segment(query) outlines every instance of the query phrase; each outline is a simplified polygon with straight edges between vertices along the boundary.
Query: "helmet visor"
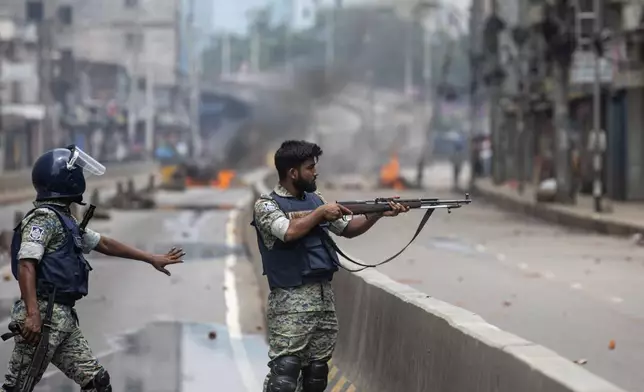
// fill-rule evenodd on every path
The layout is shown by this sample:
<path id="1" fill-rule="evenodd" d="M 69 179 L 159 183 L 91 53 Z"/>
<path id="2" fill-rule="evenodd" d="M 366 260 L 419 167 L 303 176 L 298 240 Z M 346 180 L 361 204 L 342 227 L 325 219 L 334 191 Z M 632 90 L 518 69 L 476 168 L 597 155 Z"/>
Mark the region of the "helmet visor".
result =
<path id="1" fill-rule="evenodd" d="M 83 169 L 87 173 L 93 175 L 102 176 L 105 172 L 106 168 L 96 160 L 77 146 L 74 146 L 71 148 L 72 154 L 68 163 L 68 168 L 79 167 Z"/>

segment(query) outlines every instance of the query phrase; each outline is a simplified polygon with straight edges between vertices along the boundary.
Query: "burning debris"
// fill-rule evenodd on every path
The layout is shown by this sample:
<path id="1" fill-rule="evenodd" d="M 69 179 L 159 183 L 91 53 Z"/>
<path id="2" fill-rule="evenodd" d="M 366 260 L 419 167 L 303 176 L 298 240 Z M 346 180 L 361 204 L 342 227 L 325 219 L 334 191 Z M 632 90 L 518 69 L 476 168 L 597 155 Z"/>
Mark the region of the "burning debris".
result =
<path id="1" fill-rule="evenodd" d="M 379 185 L 380 188 L 386 188 L 398 190 L 412 189 L 417 188 L 401 175 L 399 159 L 397 153 L 393 153 L 390 157 L 389 162 L 382 166 L 380 170 Z"/>

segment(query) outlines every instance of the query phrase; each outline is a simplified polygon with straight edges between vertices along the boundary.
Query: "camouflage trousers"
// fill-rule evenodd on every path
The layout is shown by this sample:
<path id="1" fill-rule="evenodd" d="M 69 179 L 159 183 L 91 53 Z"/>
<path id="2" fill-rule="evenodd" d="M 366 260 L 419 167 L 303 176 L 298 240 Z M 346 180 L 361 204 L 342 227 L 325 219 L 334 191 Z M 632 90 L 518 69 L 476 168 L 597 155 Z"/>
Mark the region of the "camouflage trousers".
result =
<path id="1" fill-rule="evenodd" d="M 323 311 L 321 312 L 307 312 L 276 314 L 269 314 L 267 319 L 269 350 L 269 357 L 271 361 L 284 356 L 296 356 L 300 359 L 302 367 L 306 367 L 313 361 L 330 361 L 335 347 L 338 334 L 338 321 L 335 311 Z M 271 375 L 270 370 L 264 381 L 263 391 L 267 392 L 267 384 Z M 302 380 L 300 375 L 297 392 L 302 392 Z"/>
<path id="2" fill-rule="evenodd" d="M 60 327 L 60 329 L 51 329 L 49 335 L 49 348 L 43 368 L 37 376 L 38 383 L 50 362 L 81 387 L 87 385 L 103 367 L 99 363 L 97 358 L 93 355 L 88 342 L 79 327 L 73 308 L 56 305 L 52 319 L 53 328 Z M 21 336 L 14 336 L 15 343 L 13 351 L 9 361 L 4 383 L 0 390 L 5 391 L 13 391 L 24 378 L 27 373 L 37 346 L 27 344 Z M 20 301 L 13 306 L 12 319 L 18 321 L 21 325 L 24 321 L 24 305 Z M 44 308 L 41 303 L 41 317 L 45 317 Z M 92 389 L 87 392 L 96 391 Z"/>

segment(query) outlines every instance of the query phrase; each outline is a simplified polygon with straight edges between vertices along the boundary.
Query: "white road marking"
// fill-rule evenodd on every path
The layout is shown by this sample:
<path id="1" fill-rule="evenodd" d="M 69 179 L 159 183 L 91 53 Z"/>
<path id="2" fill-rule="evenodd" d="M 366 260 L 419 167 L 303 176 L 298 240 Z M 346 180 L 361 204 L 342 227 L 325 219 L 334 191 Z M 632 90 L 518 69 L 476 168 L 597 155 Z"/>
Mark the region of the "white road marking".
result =
<path id="1" fill-rule="evenodd" d="M 582 289 L 582 285 L 579 283 L 572 283 L 570 287 L 577 290 Z"/>
<path id="2" fill-rule="evenodd" d="M 618 303 L 622 303 L 624 300 L 620 297 L 619 297 L 614 296 L 610 298 L 612 302 Z"/>
<path id="3" fill-rule="evenodd" d="M 528 264 L 524 263 L 519 263 L 518 266 L 520 269 L 524 270 L 528 269 Z"/>
<path id="4" fill-rule="evenodd" d="M 261 385 L 256 378 L 254 373 L 245 348 L 242 342 L 242 335 L 239 317 L 239 298 L 236 289 L 236 281 L 234 273 L 234 268 L 237 262 L 237 256 L 232 252 L 226 257 L 226 265 L 224 274 L 225 296 L 225 301 L 227 310 L 226 319 L 234 359 L 243 381 L 245 389 L 249 392 L 252 392 L 261 389 Z M 226 244 L 230 249 L 234 248 L 237 242 L 235 232 L 236 226 L 236 222 L 239 212 L 238 208 L 242 208 L 249 202 L 243 199 L 230 214 L 226 226 Z"/>
<path id="5" fill-rule="evenodd" d="M 497 254 L 497 259 L 500 261 L 504 261 L 506 260 L 506 256 L 503 254 Z"/>
<path id="6" fill-rule="evenodd" d="M 477 245 L 476 246 L 476 250 L 480 253 L 484 253 L 486 251 L 486 247 L 484 245 L 480 244 L 479 244 Z"/>
<path id="7" fill-rule="evenodd" d="M 544 275 L 547 279 L 553 279 L 555 278 L 555 274 L 551 271 L 546 271 Z"/>

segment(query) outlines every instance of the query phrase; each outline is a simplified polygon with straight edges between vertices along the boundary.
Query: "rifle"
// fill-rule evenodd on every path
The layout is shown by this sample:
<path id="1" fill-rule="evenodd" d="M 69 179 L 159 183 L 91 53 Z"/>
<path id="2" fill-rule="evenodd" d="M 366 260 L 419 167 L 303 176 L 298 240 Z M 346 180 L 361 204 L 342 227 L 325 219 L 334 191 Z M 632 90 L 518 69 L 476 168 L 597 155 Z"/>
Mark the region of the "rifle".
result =
<path id="1" fill-rule="evenodd" d="M 355 215 L 363 215 L 373 213 L 380 213 L 392 210 L 389 202 L 395 202 L 411 209 L 423 209 L 427 210 L 418 226 L 414 235 L 407 245 L 394 255 L 381 262 L 369 265 L 360 263 L 347 256 L 336 244 L 326 231 L 318 230 L 324 239 L 325 246 L 330 247 L 347 260 L 364 268 L 355 270 L 351 270 L 341 265 L 337 265 L 351 272 L 358 272 L 368 268 L 374 268 L 389 262 L 399 256 L 416 239 L 435 210 L 440 209 L 447 209 L 448 213 L 453 209 L 460 208 L 471 203 L 470 195 L 466 193 L 465 199 L 445 200 L 434 198 L 405 199 L 387 198 L 378 198 L 371 200 L 342 201 L 336 203 L 341 205 L 349 210 Z M 290 219 L 302 217 L 309 214 L 314 211 L 297 211 L 286 215 Z M 345 215 L 342 219 L 347 220 Z"/>
<path id="2" fill-rule="evenodd" d="M 395 202 L 404 206 L 408 206 L 411 209 L 425 209 L 429 210 L 442 209 L 446 209 L 450 214 L 452 209 L 456 209 L 471 203 L 470 195 L 466 193 L 465 199 L 445 200 L 434 198 L 403 199 L 389 198 L 377 198 L 370 200 L 340 201 L 336 203 L 348 209 L 355 215 L 364 215 L 372 213 L 380 213 L 388 211 L 392 209 L 388 202 Z M 314 211 L 301 211 L 288 213 L 287 216 L 290 219 L 303 217 Z M 347 220 L 346 215 L 342 218 Z"/>
<path id="3" fill-rule="evenodd" d="M 82 221 L 79 226 L 81 234 L 84 234 L 87 226 L 92 217 L 93 217 L 94 211 L 96 208 L 96 206 L 91 204 L 90 205 L 88 209 L 85 213 L 83 217 Z"/>
<path id="4" fill-rule="evenodd" d="M 23 380 L 21 385 L 17 385 L 19 392 L 32 392 L 40 374 L 44 371 L 47 365 L 46 359 L 49 347 L 49 337 L 52 321 L 53 308 L 56 295 L 56 287 L 53 285 L 51 293 L 48 297 L 48 303 L 45 317 L 42 322 L 41 331 L 41 335 L 30 365 L 27 372 L 27 377 Z M 5 341 L 15 336 L 20 335 L 21 331 L 21 327 L 17 322 L 13 321 L 8 326 L 10 332 L 1 335 L 2 340 Z M 17 380 L 21 379 L 19 374 Z"/>

